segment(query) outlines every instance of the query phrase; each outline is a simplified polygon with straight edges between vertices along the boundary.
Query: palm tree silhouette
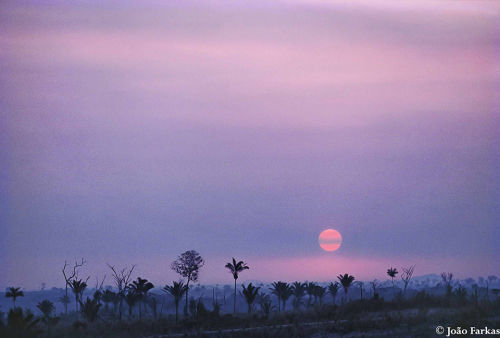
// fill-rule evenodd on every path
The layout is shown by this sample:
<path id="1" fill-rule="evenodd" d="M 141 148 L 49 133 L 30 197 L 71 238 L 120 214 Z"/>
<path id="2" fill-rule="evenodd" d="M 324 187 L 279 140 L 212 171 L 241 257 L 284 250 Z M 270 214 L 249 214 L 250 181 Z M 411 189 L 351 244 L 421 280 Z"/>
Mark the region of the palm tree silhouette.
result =
<path id="1" fill-rule="evenodd" d="M 276 306 L 274 305 L 272 305 L 271 301 L 266 301 L 261 307 L 264 314 L 264 315 L 268 316 L 272 310 L 276 308 Z"/>
<path id="2" fill-rule="evenodd" d="M 173 286 L 166 285 L 162 290 L 162 291 L 173 296 L 176 310 L 176 324 L 178 320 L 178 306 L 180 301 L 183 296 L 187 291 L 187 285 L 184 285 L 183 282 L 177 282 L 173 281 Z"/>
<path id="3" fill-rule="evenodd" d="M 142 321 L 142 314 L 141 305 L 142 301 L 145 297 L 146 296 L 148 291 L 154 288 L 154 285 L 146 279 L 143 279 L 139 277 L 138 276 L 137 281 L 133 281 L 133 283 L 131 287 L 138 295 L 140 301 L 139 304 L 139 309 L 140 321 Z"/>
<path id="4" fill-rule="evenodd" d="M 310 282 L 306 284 L 306 289 L 305 287 L 306 292 L 309 296 L 308 304 L 311 304 L 312 299 L 311 298 L 313 295 L 314 297 L 315 288 L 316 284 L 314 282 Z"/>
<path id="5" fill-rule="evenodd" d="M 292 291 L 294 296 L 298 299 L 300 299 L 305 295 L 306 291 L 306 286 L 308 285 L 298 282 L 294 282 L 293 284 L 292 282 L 291 289 Z"/>
<path id="6" fill-rule="evenodd" d="M 271 301 L 270 298 L 271 297 L 264 292 L 262 292 L 256 296 L 256 300 L 255 300 L 259 306 L 260 306 L 262 311 L 264 311 L 264 304 Z"/>
<path id="7" fill-rule="evenodd" d="M 65 309 L 68 303 L 69 304 L 71 301 L 69 297 L 65 295 L 59 298 L 59 302 L 65 305 Z"/>
<path id="8" fill-rule="evenodd" d="M 302 302 L 301 298 L 297 298 L 295 295 L 292 300 L 292 308 L 295 310 L 299 310 L 302 305 L 303 305 L 303 300 Z"/>
<path id="9" fill-rule="evenodd" d="M 129 318 L 133 317 L 132 316 L 132 310 L 136 303 L 140 300 L 140 296 L 137 292 L 133 290 L 129 290 L 125 295 L 124 299 L 127 304 L 129 307 Z"/>
<path id="10" fill-rule="evenodd" d="M 289 284 L 284 282 L 279 281 L 277 282 L 272 283 L 272 288 L 269 289 L 272 290 L 272 294 L 275 294 L 278 298 L 278 309 L 281 313 L 281 301 L 283 301 L 283 311 L 285 308 L 286 302 L 292 294 L 292 290 L 290 289 Z"/>
<path id="11" fill-rule="evenodd" d="M 234 310 L 233 312 L 235 315 L 236 311 L 236 291 L 237 291 L 236 287 L 236 283 L 240 273 L 244 270 L 248 270 L 250 268 L 242 261 L 236 262 L 236 261 L 233 256 L 233 262 L 231 263 L 227 263 L 225 266 L 232 274 L 235 281 L 234 296 Z"/>
<path id="12" fill-rule="evenodd" d="M 285 311 L 286 303 L 291 296 L 293 295 L 293 291 L 288 283 L 284 283 L 283 290 L 282 298 L 283 304 L 283 311 Z"/>
<path id="13" fill-rule="evenodd" d="M 92 300 L 88 297 L 87 297 L 85 302 L 79 301 L 82 315 L 87 321 L 88 322 L 93 322 L 97 320 L 98 316 L 98 312 L 102 305 L 102 304 L 99 303 L 97 299 L 92 299 Z"/>
<path id="14" fill-rule="evenodd" d="M 98 302 L 100 304 L 102 300 L 103 294 L 100 290 L 96 290 L 93 295 L 93 299 L 96 299 Z"/>
<path id="15" fill-rule="evenodd" d="M 343 275 L 340 275 L 337 277 L 339 280 L 344 290 L 346 297 L 346 301 L 348 298 L 348 290 L 350 286 L 351 286 L 355 279 L 352 275 L 348 275 L 347 273 Z"/>
<path id="16" fill-rule="evenodd" d="M 10 309 L 7 316 L 6 337 L 17 337 L 34 338 L 39 336 L 44 331 L 38 329 L 38 324 L 41 319 L 35 319 L 34 314 L 27 311 L 23 312 L 22 308 L 14 308 Z M 3 323 L 0 325 L 0 333 L 4 333 L 6 331 L 2 330 L 1 331 Z"/>
<path id="17" fill-rule="evenodd" d="M 86 289 L 87 285 L 87 283 L 82 280 L 75 280 L 77 279 L 70 281 L 69 285 L 75 296 L 76 306 L 76 318 L 78 321 L 78 305 L 82 298 L 84 290 Z"/>
<path id="18" fill-rule="evenodd" d="M 300 306 L 303 304 L 302 299 L 306 292 L 306 288 L 307 284 L 298 282 L 294 282 L 290 288 L 294 297 L 292 300 L 292 307 L 296 310 L 300 309 Z"/>
<path id="19" fill-rule="evenodd" d="M 19 297 L 24 297 L 24 295 L 23 291 L 20 291 L 21 287 L 15 288 L 16 287 L 11 287 L 10 286 L 9 291 L 6 292 L 5 297 L 8 298 L 13 298 L 14 310 L 16 307 L 16 299 Z"/>
<path id="20" fill-rule="evenodd" d="M 107 312 L 109 307 L 108 306 L 109 303 L 112 302 L 115 295 L 116 294 L 112 291 L 108 289 L 106 289 L 103 293 L 102 291 L 102 296 L 101 298 L 105 305 L 105 311 Z"/>
<path id="21" fill-rule="evenodd" d="M 391 268 L 387 270 L 387 275 L 391 277 L 393 286 L 393 293 L 394 295 L 395 291 L 394 279 L 398 273 L 397 269 L 391 267 Z"/>
<path id="22" fill-rule="evenodd" d="M 332 303 L 335 304 L 335 299 L 338 291 L 340 287 L 340 284 L 337 282 L 333 283 L 332 281 L 328 286 L 328 291 L 332 296 Z"/>
<path id="23" fill-rule="evenodd" d="M 51 317 L 51 313 L 56 310 L 55 309 L 54 303 L 48 300 L 43 300 L 42 302 L 38 302 L 37 306 L 38 310 L 42 313 L 42 322 L 46 324 L 47 328 L 47 335 L 50 336 L 50 325 L 55 324 L 59 321 L 59 317 Z"/>
<path id="24" fill-rule="evenodd" d="M 37 308 L 42 314 L 45 318 L 50 316 L 51 312 L 53 312 L 55 309 L 54 303 L 48 300 L 43 300 L 42 302 L 38 302 L 38 303 L 36 306 Z"/>
<path id="25" fill-rule="evenodd" d="M 315 291 L 314 293 L 315 299 L 318 298 L 319 300 L 319 305 L 322 306 L 323 304 L 324 297 L 327 291 L 327 289 L 326 287 L 322 287 L 318 285 L 315 287 Z"/>
<path id="26" fill-rule="evenodd" d="M 240 291 L 240 295 L 246 300 L 248 307 L 248 313 L 251 314 L 252 310 L 252 306 L 258 294 L 260 287 L 256 287 L 251 284 L 250 282 L 246 288 L 243 284 L 242 286 L 244 291 Z"/>

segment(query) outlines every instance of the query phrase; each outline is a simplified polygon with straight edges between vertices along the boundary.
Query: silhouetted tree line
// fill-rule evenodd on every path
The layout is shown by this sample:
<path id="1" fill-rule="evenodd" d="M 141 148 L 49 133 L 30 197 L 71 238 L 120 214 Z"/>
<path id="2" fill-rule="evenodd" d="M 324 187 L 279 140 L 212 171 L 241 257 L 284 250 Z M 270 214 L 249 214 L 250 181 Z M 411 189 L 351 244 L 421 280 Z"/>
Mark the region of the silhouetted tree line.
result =
<path id="1" fill-rule="evenodd" d="M 494 276 L 486 281 L 486 292 L 483 298 L 479 296 L 477 284 L 472 284 L 470 294 L 465 286 L 454 282 L 452 273 L 441 273 L 441 285 L 445 290 L 444 296 L 436 296 L 422 290 L 408 297 L 407 290 L 411 282 L 415 267 L 402 268 L 401 280 L 402 288 L 397 291 L 395 280 L 399 273 L 397 269 L 392 267 L 387 270 L 387 276 L 391 278 L 393 301 L 387 302 L 376 293 L 381 284 L 375 280 L 370 283 L 373 296 L 363 300 L 363 283 L 355 282 L 355 277 L 346 273 L 337 276 L 337 281 L 331 282 L 325 287 L 313 282 L 297 282 L 289 283 L 278 281 L 271 284 L 269 289 L 270 295 L 263 291 L 263 284 L 256 286 L 251 283 L 242 286 L 241 291 L 237 292 L 237 280 L 242 272 L 249 269 L 247 263 L 233 259 L 224 266 L 231 274 L 234 280 L 233 316 L 237 315 L 237 294 L 245 301 L 249 317 L 257 311 L 266 319 L 274 311 L 290 314 L 305 311 L 318 318 L 329 319 L 349 314 L 367 311 L 396 310 L 411 308 L 427 309 L 431 307 L 473 307 L 478 318 L 494 308 L 500 310 L 499 289 L 490 290 L 494 299 L 490 299 L 489 282 L 495 282 Z M 20 287 L 10 287 L 4 297 L 12 298 L 13 306 L 8 312 L 6 322 L 1 319 L 4 313 L 0 312 L 0 337 L 36 337 L 45 332 L 48 337 L 61 320 L 69 318 L 68 309 L 71 299 L 68 295 L 68 289 L 73 293 L 75 305 L 73 329 L 83 328 L 96 323 L 112 324 L 121 322 L 124 306 L 128 306 L 128 320 L 134 320 L 133 310 L 138 307 L 139 323 L 143 322 L 143 309 L 150 318 L 161 318 L 164 305 L 162 300 L 160 314 L 157 311 L 160 300 L 149 292 L 155 287 L 146 279 L 139 277 L 133 281 L 132 276 L 135 267 L 120 269 L 108 264 L 117 291 L 103 288 L 105 277 L 100 281 L 97 277 L 93 296 L 83 299 L 84 292 L 88 286 L 89 276 L 85 279 L 79 278 L 77 270 L 87 262 L 83 260 L 74 264 L 71 274 L 66 273 L 67 261 L 62 270 L 65 282 L 65 295 L 58 300 L 64 304 L 64 313 L 56 316 L 54 303 L 46 299 L 38 303 L 36 307 L 40 316 L 36 316 L 30 310 L 17 307 L 15 302 L 24 295 Z M 198 299 L 188 297 L 191 283 L 198 282 L 200 271 L 206 262 L 195 250 L 183 252 L 171 265 L 171 269 L 187 281 L 173 281 L 171 285 L 166 285 L 160 289 L 172 299 L 175 310 L 175 324 L 179 323 L 179 304 L 185 296 L 182 327 L 187 327 L 211 318 L 220 318 L 221 305 L 212 289 L 212 311 L 208 311 L 203 301 L 203 292 Z M 349 289 L 358 284 L 361 298 L 352 302 L 349 296 Z M 336 301 L 340 289 L 343 293 L 339 308 Z M 287 304 L 290 300 L 292 312 L 287 312 Z M 278 298 L 274 305 L 271 296 Z M 231 322 L 229 318 L 225 317 L 226 321 Z M 78 321 L 81 314 L 82 321 Z"/>

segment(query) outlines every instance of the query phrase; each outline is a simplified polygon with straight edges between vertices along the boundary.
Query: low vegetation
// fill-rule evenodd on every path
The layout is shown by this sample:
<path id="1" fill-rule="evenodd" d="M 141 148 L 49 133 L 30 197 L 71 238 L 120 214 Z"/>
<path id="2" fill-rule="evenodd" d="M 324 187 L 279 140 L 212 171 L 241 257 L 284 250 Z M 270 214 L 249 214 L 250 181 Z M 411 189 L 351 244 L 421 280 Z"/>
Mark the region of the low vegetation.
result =
<path id="1" fill-rule="evenodd" d="M 278 281 L 267 286 L 248 283 L 237 293 L 237 280 L 241 272 L 250 268 L 246 263 L 234 260 L 226 265 L 235 282 L 234 294 L 228 285 L 221 300 L 213 287 L 211 297 L 205 294 L 208 290 L 204 287 L 189 286 L 189 281 L 196 282 L 204 261 L 196 251 L 190 251 L 180 256 L 171 266 L 188 282 L 177 282 L 161 287 L 161 293 L 154 293 L 154 284 L 143 278 L 132 279 L 133 267 L 120 270 L 110 265 L 115 286 L 103 289 L 103 281 L 97 282 L 93 290 L 88 290 L 87 280 L 78 279 L 76 269 L 85 263 L 76 263 L 74 273 L 69 276 L 63 272 L 66 284 L 74 296 L 75 308 L 68 312 L 69 296 L 63 295 L 58 299 L 64 306 L 64 311 L 57 314 L 55 303 L 47 299 L 38 302 L 35 313 L 30 309 L 16 306 L 25 295 L 20 287 L 10 287 L 5 294 L 5 298 L 12 298 L 12 308 L 6 313 L 0 311 L 0 337 L 12 338 L 23 337 L 147 337 L 174 336 L 219 337 L 320 337 L 324 336 L 367 337 L 433 336 L 437 326 L 450 327 L 499 327 L 500 304 L 498 280 L 494 275 L 481 287 L 469 280 L 464 284 L 454 280 L 452 273 L 442 273 L 440 282 L 432 287 L 411 288 L 411 280 L 415 267 L 403 268 L 402 282 L 395 281 L 398 271 L 392 267 L 386 271 L 390 279 L 386 284 L 374 280 L 363 298 L 363 283 L 355 282 L 354 276 L 347 274 L 339 275 L 337 281 L 325 284 L 310 282 L 303 283 L 299 282 L 289 283 Z M 187 300 L 180 314 L 179 307 L 184 296 Z M 243 300 L 239 308 L 235 305 L 237 296 Z M 91 295 L 84 298 L 85 291 Z M 188 298 L 189 289 L 192 296 Z"/>

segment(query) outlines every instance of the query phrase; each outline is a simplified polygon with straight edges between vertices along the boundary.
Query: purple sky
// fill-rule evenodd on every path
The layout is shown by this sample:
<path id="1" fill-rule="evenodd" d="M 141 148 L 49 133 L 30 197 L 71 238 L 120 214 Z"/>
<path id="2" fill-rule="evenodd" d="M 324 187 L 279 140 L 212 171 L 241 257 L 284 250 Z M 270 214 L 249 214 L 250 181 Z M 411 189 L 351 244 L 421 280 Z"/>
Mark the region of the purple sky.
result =
<path id="1" fill-rule="evenodd" d="M 168 266 L 181 252 L 195 248 L 208 260 L 199 280 L 203 283 L 230 283 L 231 277 L 222 266 L 233 256 L 251 266 L 242 279 L 328 280 L 348 271 L 359 279 L 384 278 L 387 267 L 417 264 L 416 274 L 454 272 L 460 277 L 498 274 L 500 226 L 500 125 L 498 96 L 500 75 L 500 6 L 494 2 L 478 1 L 401 2 L 255 1 L 242 3 L 231 1 L 171 1 L 117 2 L 87 1 L 71 5 L 61 1 L 2 2 L 0 14 L 0 286 L 36 287 L 40 282 L 62 286 L 60 271 L 65 260 L 89 260 L 82 274 L 106 274 L 106 262 L 123 266 L 137 262 L 137 274 L 159 284 L 178 279 Z M 325 253 L 318 245 L 318 235 L 326 228 L 336 229 L 344 236 L 340 250 Z"/>

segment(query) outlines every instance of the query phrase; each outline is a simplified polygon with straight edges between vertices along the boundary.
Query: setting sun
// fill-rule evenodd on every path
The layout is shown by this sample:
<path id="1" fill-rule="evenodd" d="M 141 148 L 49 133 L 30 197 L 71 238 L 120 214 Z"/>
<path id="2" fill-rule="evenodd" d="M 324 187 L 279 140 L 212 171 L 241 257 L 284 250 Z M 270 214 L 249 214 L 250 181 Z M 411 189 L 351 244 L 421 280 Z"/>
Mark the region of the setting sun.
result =
<path id="1" fill-rule="evenodd" d="M 320 247 L 326 251 L 334 251 L 338 249 L 341 245 L 342 242 L 342 238 L 339 232 L 335 230 L 331 229 L 328 229 L 323 231 L 320 235 L 318 240 Z"/>

